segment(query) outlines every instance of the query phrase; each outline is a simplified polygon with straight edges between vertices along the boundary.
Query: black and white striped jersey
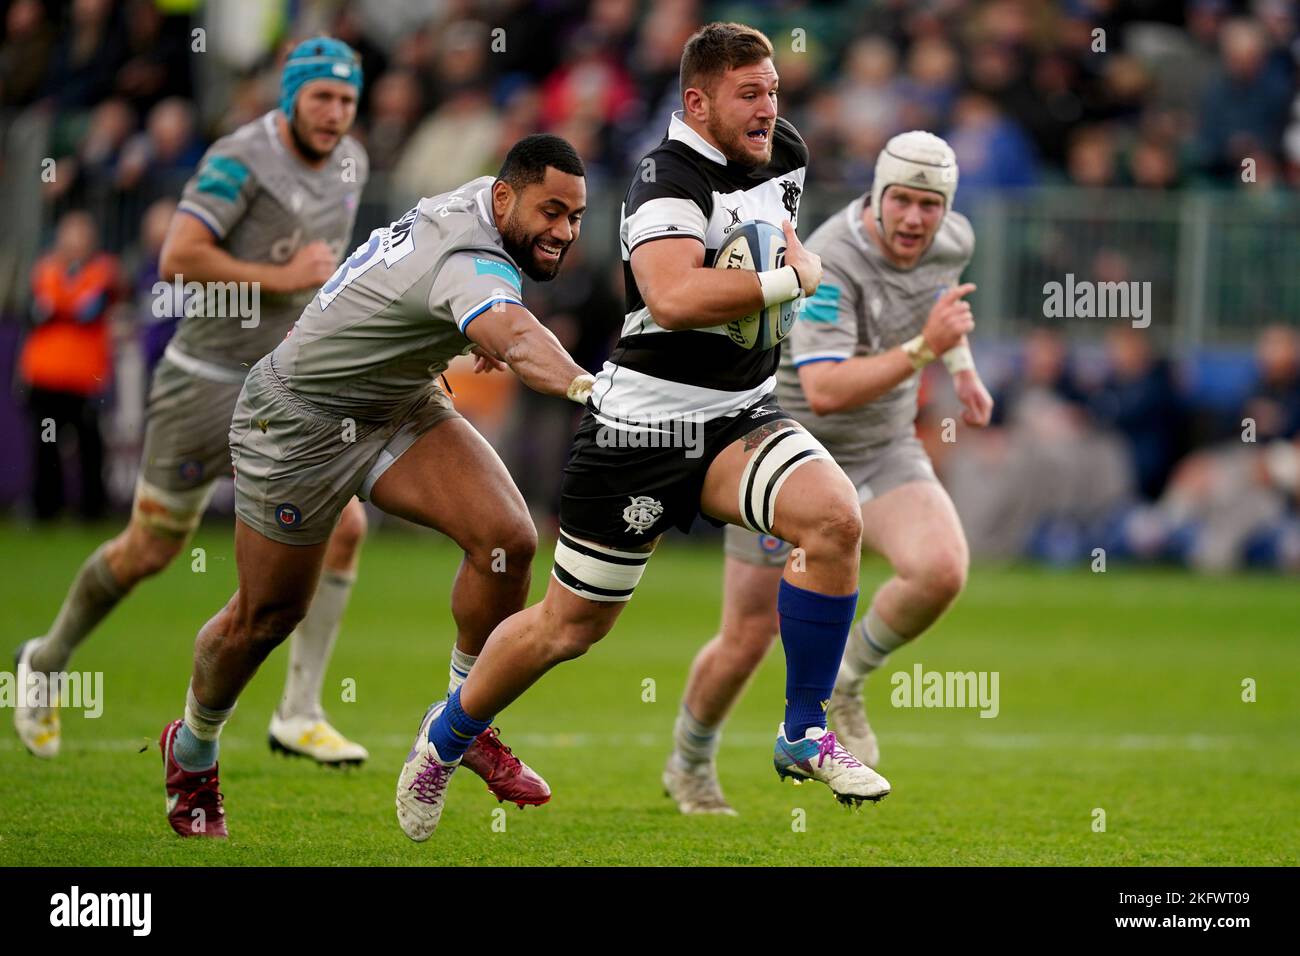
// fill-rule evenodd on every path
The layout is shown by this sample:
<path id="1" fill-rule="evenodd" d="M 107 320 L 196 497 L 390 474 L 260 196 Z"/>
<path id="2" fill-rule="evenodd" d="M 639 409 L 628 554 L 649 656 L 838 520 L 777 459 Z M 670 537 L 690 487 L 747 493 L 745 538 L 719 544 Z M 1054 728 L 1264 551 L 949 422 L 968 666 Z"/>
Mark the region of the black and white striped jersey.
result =
<path id="1" fill-rule="evenodd" d="M 683 121 L 680 111 L 672 117 L 667 137 L 639 163 L 622 205 L 620 229 L 627 309 L 618 345 L 598 375 L 591 400 L 601 419 L 641 422 L 689 416 L 706 421 L 738 412 L 773 390 L 781 347 L 750 351 L 733 342 L 722 327 L 671 331 L 658 326 L 640 294 L 630 264 L 631 251 L 642 243 L 665 238 L 692 237 L 705 244 L 705 267 L 713 267 L 718 250 L 735 227 L 748 220 L 764 220 L 778 227 L 785 218 L 797 226 L 799 200 L 804 187 L 808 150 L 795 128 L 781 117 L 776 120 L 771 161 L 765 167 L 751 168 L 734 164 Z"/>

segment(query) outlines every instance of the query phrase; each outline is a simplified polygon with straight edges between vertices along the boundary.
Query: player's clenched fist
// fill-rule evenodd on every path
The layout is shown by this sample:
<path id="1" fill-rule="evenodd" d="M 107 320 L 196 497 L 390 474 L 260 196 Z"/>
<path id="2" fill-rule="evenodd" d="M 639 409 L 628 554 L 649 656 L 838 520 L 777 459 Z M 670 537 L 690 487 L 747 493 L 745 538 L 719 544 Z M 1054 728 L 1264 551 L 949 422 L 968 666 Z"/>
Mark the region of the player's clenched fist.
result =
<path id="1" fill-rule="evenodd" d="M 969 304 L 963 297 L 974 291 L 977 287 L 970 282 L 946 290 L 936 301 L 930 312 L 922 333 L 926 342 L 935 355 L 942 355 L 960 343 L 963 336 L 969 333 L 974 327 L 973 313 Z"/>
<path id="2" fill-rule="evenodd" d="M 316 289 L 326 282 L 338 266 L 338 261 L 327 243 L 318 240 L 301 247 L 285 265 L 285 288 L 291 291 L 301 289 Z"/>
<path id="3" fill-rule="evenodd" d="M 822 275 L 822 265 L 820 256 L 807 250 L 801 243 L 792 224 L 787 220 L 781 224 L 786 240 L 785 264 L 794 267 L 798 276 L 804 296 L 811 296 L 820 284 Z"/>

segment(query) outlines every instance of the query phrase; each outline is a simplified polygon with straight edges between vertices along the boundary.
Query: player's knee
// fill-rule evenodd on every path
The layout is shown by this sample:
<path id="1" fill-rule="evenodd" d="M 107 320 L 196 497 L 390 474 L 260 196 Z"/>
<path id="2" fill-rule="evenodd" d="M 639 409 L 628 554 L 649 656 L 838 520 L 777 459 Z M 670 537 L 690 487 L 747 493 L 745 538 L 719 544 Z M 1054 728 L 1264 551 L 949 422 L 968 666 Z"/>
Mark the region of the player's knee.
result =
<path id="1" fill-rule="evenodd" d="M 812 556 L 827 557 L 844 554 L 856 555 L 861 545 L 862 526 L 861 513 L 856 501 L 846 496 L 835 496 L 818 509 L 808 520 L 797 544 Z"/>
<path id="2" fill-rule="evenodd" d="M 583 655 L 605 635 L 599 629 L 576 622 L 557 628 L 552 634 L 549 643 L 549 655 L 552 662 L 557 663 L 573 660 Z"/>
<path id="3" fill-rule="evenodd" d="M 350 557 L 355 555 L 363 542 L 368 530 L 368 520 L 363 506 L 357 501 L 352 501 L 342 512 L 333 532 L 334 545 Z"/>
<path id="4" fill-rule="evenodd" d="M 471 552 L 471 557 L 494 573 L 510 575 L 526 575 L 530 570 L 538 547 L 537 534 L 530 520 L 526 518 L 521 522 L 513 522 L 486 534 Z"/>
<path id="5" fill-rule="evenodd" d="M 250 608 L 243 614 L 236 635 L 246 644 L 265 656 L 289 636 L 305 616 L 307 606 L 305 602 Z"/>
<path id="6" fill-rule="evenodd" d="M 598 613 L 587 614 L 549 615 L 541 632 L 546 635 L 547 646 L 546 651 L 552 664 L 575 659 L 583 655 L 609 632 L 608 619 Z"/>
<path id="7" fill-rule="evenodd" d="M 838 501 L 825 520 L 825 536 L 832 541 L 838 550 L 842 548 L 855 555 L 860 551 L 863 528 L 860 509 L 856 500 Z"/>
<path id="8" fill-rule="evenodd" d="M 184 540 L 176 537 L 162 537 L 140 526 L 133 526 L 115 541 L 112 558 L 113 570 L 123 579 L 122 583 L 129 586 L 163 571 L 175 558 L 184 544 Z"/>
<path id="9" fill-rule="evenodd" d="M 966 584 L 968 568 L 968 559 L 963 549 L 953 547 L 938 549 L 929 553 L 915 575 L 918 584 L 930 601 L 936 605 L 945 607 L 958 597 Z"/>
<path id="10" fill-rule="evenodd" d="M 765 614 L 744 615 L 730 624 L 724 634 L 723 649 L 733 670 L 751 674 L 761 663 L 779 633 L 779 620 L 775 615 Z"/>

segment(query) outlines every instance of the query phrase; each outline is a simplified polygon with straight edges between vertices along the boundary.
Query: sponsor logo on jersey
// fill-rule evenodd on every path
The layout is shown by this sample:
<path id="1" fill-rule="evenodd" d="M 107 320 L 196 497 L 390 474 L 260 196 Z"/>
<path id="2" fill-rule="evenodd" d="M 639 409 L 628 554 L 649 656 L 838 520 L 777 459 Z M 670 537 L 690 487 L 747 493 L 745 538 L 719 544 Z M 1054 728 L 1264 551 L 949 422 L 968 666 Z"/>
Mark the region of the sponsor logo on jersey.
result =
<path id="1" fill-rule="evenodd" d="M 288 529 L 296 528 L 300 524 L 301 518 L 301 514 L 298 508 L 294 505 L 290 503 L 285 503 L 278 506 L 275 513 L 277 521 L 281 527 Z"/>
<path id="2" fill-rule="evenodd" d="M 199 193 L 210 195 L 229 202 L 234 202 L 249 176 L 249 169 L 244 163 L 233 157 L 217 155 L 209 157 L 200 169 L 196 188 Z"/>
<path id="3" fill-rule="evenodd" d="M 837 322 L 841 293 L 840 287 L 831 282 L 823 281 L 812 296 L 802 301 L 803 305 L 799 313 L 800 321 L 831 324 Z M 877 311 L 879 307 L 873 306 Z"/>
<path id="4" fill-rule="evenodd" d="M 724 227 L 723 231 L 724 235 L 728 233 L 735 227 L 741 224 L 740 215 L 740 208 L 739 206 L 734 209 L 729 208 L 724 205 L 724 209 L 728 212 L 731 218 L 730 222 Z"/>
<path id="5" fill-rule="evenodd" d="M 511 285 L 517 293 L 522 291 L 521 278 L 517 271 L 507 264 L 499 260 L 475 257 L 474 262 L 476 275 L 492 275 L 503 279 Z"/>

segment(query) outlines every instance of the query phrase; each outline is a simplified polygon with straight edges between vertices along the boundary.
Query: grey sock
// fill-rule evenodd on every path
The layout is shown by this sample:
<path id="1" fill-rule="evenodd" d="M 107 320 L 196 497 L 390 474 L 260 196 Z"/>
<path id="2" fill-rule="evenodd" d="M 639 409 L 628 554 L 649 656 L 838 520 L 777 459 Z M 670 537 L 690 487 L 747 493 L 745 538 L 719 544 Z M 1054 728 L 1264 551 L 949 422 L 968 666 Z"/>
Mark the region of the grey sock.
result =
<path id="1" fill-rule="evenodd" d="M 74 650 L 128 592 L 117 582 L 108 566 L 105 556 L 108 544 L 104 543 L 85 561 L 79 570 L 51 628 L 33 651 L 31 659 L 33 669 L 45 673 L 64 671 Z"/>
<path id="2" fill-rule="evenodd" d="M 715 758 L 720 742 L 721 732 L 721 724 L 709 726 L 696 720 L 683 702 L 674 727 L 674 761 L 680 769 L 688 769 L 712 762 Z"/>
<path id="3" fill-rule="evenodd" d="M 906 643 L 908 639 L 891 628 L 878 613 L 873 602 L 868 611 L 850 631 L 837 678 L 837 686 L 842 692 L 855 693 L 860 691 L 864 678 L 872 671 L 882 666 L 891 652 Z"/>
<path id="4" fill-rule="evenodd" d="M 183 724 L 173 739 L 173 757 L 182 768 L 190 773 L 210 769 L 216 765 L 218 756 L 219 744 L 217 740 L 206 741 L 196 737 L 187 724 Z"/>
<path id="5" fill-rule="evenodd" d="M 217 763 L 220 733 L 234 710 L 234 705 L 226 709 L 208 708 L 198 701 L 191 686 L 187 692 L 187 699 L 183 724 L 173 741 L 173 757 L 182 768 L 190 772 L 196 772 L 212 768 Z"/>
<path id="6" fill-rule="evenodd" d="M 280 709 L 281 716 L 322 717 L 321 690 L 328 665 L 355 579 L 355 574 L 324 569 L 309 609 L 290 639 L 288 672 Z"/>

